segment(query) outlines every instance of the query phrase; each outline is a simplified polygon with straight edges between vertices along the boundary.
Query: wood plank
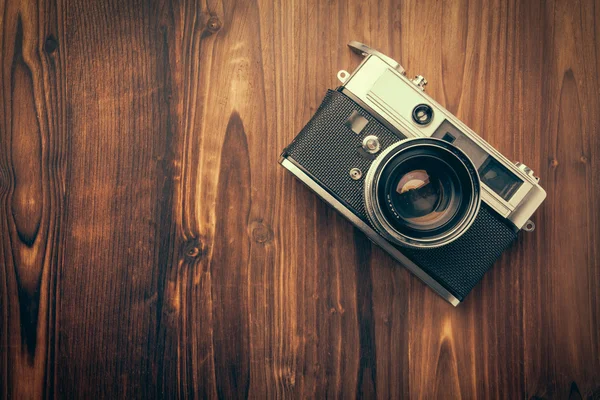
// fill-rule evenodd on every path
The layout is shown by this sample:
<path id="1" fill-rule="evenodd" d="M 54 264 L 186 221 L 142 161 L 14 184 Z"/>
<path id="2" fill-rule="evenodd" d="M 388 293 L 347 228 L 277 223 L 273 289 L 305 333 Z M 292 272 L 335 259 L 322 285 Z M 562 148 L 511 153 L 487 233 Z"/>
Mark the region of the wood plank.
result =
<path id="1" fill-rule="evenodd" d="M 2 88 L 0 95 L 0 255 L 0 344 L 1 350 L 0 397 L 39 398 L 51 393 L 54 387 L 53 374 L 55 369 L 54 358 L 56 347 L 56 303 L 60 286 L 58 277 L 64 253 L 65 231 L 66 159 L 69 153 L 68 137 L 65 128 L 64 55 L 60 46 L 64 34 L 61 11 L 55 4 L 10 2 L 1 2 L 0 6 L 1 56 L 0 61 Z"/>
<path id="2" fill-rule="evenodd" d="M 66 16 L 65 31 L 66 75 L 69 144 L 67 195 L 65 256 L 61 263 L 61 288 L 58 314 L 55 397 L 154 397 L 159 390 L 171 392 L 178 389 L 175 376 L 186 383 L 172 363 L 176 353 L 169 338 L 183 338 L 183 332 L 172 333 L 173 320 L 178 306 L 171 293 L 176 288 L 172 283 L 178 272 L 170 267 L 179 250 L 173 214 L 181 155 L 177 152 L 180 139 L 173 127 L 177 120 L 170 104 L 174 81 L 171 75 L 167 36 L 161 4 L 142 2 L 92 2 L 69 0 L 64 5 Z"/>

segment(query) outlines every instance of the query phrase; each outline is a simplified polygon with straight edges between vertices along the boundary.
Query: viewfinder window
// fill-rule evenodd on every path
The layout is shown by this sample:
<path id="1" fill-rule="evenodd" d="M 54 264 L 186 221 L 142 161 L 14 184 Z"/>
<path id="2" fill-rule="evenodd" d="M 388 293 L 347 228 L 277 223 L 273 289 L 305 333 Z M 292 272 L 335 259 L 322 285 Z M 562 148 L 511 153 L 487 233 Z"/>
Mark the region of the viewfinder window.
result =
<path id="1" fill-rule="evenodd" d="M 509 201 L 510 199 L 519 188 L 523 182 L 519 179 L 505 167 L 491 157 L 488 157 L 479 169 L 480 180 L 505 200 Z"/>

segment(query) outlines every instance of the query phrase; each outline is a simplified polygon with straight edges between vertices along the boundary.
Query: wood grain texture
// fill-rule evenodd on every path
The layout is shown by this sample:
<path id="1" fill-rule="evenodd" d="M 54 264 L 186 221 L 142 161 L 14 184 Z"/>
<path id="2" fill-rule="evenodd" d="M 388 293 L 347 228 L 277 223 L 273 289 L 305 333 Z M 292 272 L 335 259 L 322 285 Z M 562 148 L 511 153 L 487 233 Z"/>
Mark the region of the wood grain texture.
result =
<path id="1" fill-rule="evenodd" d="M 600 6 L 596 0 L 446 0 L 341 2 L 237 0 L 32 0 L 0 0 L 0 398 L 273 398 L 598 398 L 600 391 Z M 535 216 L 536 232 L 523 235 L 457 309 L 444 302 L 277 164 L 278 155 L 313 114 L 339 69 L 352 69 L 360 60 L 344 46 L 350 39 L 369 43 L 429 79 L 428 92 L 509 158 L 524 161 L 537 172 L 549 196 Z"/>

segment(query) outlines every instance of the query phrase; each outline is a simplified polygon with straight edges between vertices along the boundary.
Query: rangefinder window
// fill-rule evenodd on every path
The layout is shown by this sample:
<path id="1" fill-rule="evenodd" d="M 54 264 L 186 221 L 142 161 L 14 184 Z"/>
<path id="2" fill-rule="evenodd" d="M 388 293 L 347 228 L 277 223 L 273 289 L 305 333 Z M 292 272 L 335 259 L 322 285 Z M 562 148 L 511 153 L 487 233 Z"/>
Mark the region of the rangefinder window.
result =
<path id="1" fill-rule="evenodd" d="M 513 174 L 505 167 L 491 157 L 488 157 L 478 170 L 480 176 L 480 180 L 505 200 L 508 201 L 520 187 L 523 182 Z"/>
<path id="2" fill-rule="evenodd" d="M 469 156 L 476 168 L 480 167 L 488 156 L 488 153 L 485 151 L 455 126 L 447 120 L 444 120 L 436 130 L 432 136 L 433 137 L 442 139 L 452 144 L 460 149 Z"/>

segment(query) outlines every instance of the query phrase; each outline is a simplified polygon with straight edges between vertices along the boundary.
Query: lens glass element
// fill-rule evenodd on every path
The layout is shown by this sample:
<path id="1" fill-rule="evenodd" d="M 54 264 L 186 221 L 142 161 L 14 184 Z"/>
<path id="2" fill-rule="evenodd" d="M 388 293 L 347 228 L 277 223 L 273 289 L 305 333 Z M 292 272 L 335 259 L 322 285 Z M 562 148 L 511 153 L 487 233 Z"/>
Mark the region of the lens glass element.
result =
<path id="1" fill-rule="evenodd" d="M 439 180 L 430 176 L 425 169 L 411 171 L 401 177 L 396 187 L 395 193 L 392 193 L 392 198 L 398 211 L 403 218 L 412 220 L 429 219 L 438 207 L 441 198 L 443 198 L 443 192 Z"/>
<path id="2" fill-rule="evenodd" d="M 433 222 L 441 216 L 447 209 L 447 196 L 439 179 L 434 176 L 430 176 L 426 170 L 414 170 L 404 175 L 399 181 L 395 192 L 391 193 L 392 202 L 395 208 L 402 218 L 416 224 L 427 224 Z"/>
<path id="3" fill-rule="evenodd" d="M 388 176 L 385 185 L 385 196 L 387 200 L 387 208 L 390 214 L 401 224 L 418 231 L 427 231 L 440 228 L 454 216 L 460 207 L 462 196 L 461 184 L 452 169 L 445 161 L 427 154 L 413 156 L 397 164 Z"/>

